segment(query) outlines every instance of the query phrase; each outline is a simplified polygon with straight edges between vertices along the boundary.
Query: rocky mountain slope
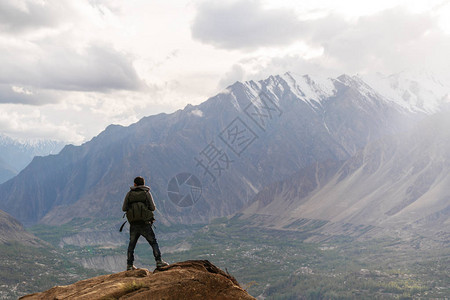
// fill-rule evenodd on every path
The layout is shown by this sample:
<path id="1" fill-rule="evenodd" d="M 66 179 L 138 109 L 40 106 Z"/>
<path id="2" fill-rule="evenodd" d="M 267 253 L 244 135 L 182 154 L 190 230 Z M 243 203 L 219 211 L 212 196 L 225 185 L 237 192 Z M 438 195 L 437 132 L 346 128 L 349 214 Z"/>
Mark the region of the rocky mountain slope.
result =
<path id="1" fill-rule="evenodd" d="M 23 228 L 22 224 L 15 219 L 11 216 L 3 211 L 0 210 L 0 244 L 6 244 L 17 243 L 28 246 L 36 246 L 41 245 L 39 241 L 36 237 L 29 233 Z"/>
<path id="2" fill-rule="evenodd" d="M 140 269 L 87 279 L 67 286 L 57 286 L 47 291 L 25 296 L 19 299 L 28 300 L 43 299 L 147 299 L 255 299 L 242 289 L 234 278 L 207 261 L 187 261 L 174 264 L 164 268 L 160 271 L 156 270 L 152 273 L 145 269 Z"/>
<path id="3" fill-rule="evenodd" d="M 55 284 L 55 280 L 58 284 L 67 284 L 88 276 L 94 276 L 99 274 L 99 272 L 84 269 L 71 262 L 54 248 L 49 245 L 35 236 L 27 232 L 19 222 L 5 212 L 0 210 L 0 299 L 16 299 L 21 296 L 43 288 L 49 288 Z"/>
<path id="4" fill-rule="evenodd" d="M 376 236 L 382 233 L 389 233 L 402 237 L 427 237 L 441 244 L 449 245 L 450 236 L 450 112 L 443 112 L 427 118 L 418 124 L 416 128 L 410 132 L 390 136 L 369 144 L 355 156 L 342 163 L 332 161 L 314 164 L 289 179 L 267 187 L 255 197 L 255 202 L 245 210 L 243 218 L 253 218 L 258 221 L 258 225 L 294 230 L 302 230 L 307 227 L 316 226 L 318 233 L 327 235 L 362 235 Z"/>
<path id="5" fill-rule="evenodd" d="M 121 218 L 120 206 L 124 196 L 135 175 L 144 175 L 152 187 L 158 209 L 158 219 L 163 222 L 190 223 L 206 222 L 212 218 L 233 214 L 247 205 L 258 191 L 268 184 L 288 177 L 314 162 L 346 160 L 369 142 L 383 135 L 398 132 L 426 113 L 418 111 L 413 112 L 382 96 L 359 78 L 343 75 L 337 78 L 318 78 L 287 73 L 281 76 L 273 76 L 261 81 L 237 82 L 225 91 L 197 106 L 189 106 L 172 114 L 162 114 L 145 118 L 128 127 L 110 126 L 98 136 L 81 146 L 67 146 L 57 155 L 35 158 L 27 168 L 7 184 L 0 185 L 0 207 L 26 224 L 41 222 L 49 224 L 63 224 L 77 217 L 116 220 Z"/>

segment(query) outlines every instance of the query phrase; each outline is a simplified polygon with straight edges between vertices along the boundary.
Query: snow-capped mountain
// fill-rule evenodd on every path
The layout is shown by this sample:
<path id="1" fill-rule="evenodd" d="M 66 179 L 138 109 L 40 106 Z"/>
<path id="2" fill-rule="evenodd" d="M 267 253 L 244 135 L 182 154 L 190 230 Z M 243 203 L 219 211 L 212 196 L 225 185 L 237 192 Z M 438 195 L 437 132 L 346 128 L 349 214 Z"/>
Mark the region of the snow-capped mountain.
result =
<path id="1" fill-rule="evenodd" d="M 371 75 L 360 76 L 366 82 L 374 89 L 384 97 L 413 112 L 435 113 L 441 110 L 442 106 L 450 104 L 450 84 L 430 73 L 426 71 L 418 72 L 408 72 L 403 72 L 386 76 L 379 73 Z"/>
<path id="2" fill-rule="evenodd" d="M 435 75 L 425 71 L 421 72 L 406 72 L 396 73 L 398 74 L 384 75 L 380 73 L 365 75 L 341 76 L 337 79 L 348 84 L 357 84 L 360 91 L 372 97 L 376 95 L 394 103 L 400 107 L 411 112 L 431 114 L 435 113 L 441 110 L 443 106 L 450 104 L 450 83 L 439 78 Z M 301 75 L 289 72 L 280 76 L 289 86 L 292 92 L 296 94 L 299 98 L 316 105 L 325 99 L 334 95 L 336 91 L 335 84 L 336 79 L 321 76 Z"/>
<path id="3" fill-rule="evenodd" d="M 13 139 L 5 135 L 0 134 L 0 183 L 3 183 L 17 174 L 32 161 L 34 156 L 43 156 L 51 154 L 56 154 L 61 150 L 65 143 L 49 140 L 21 140 Z"/>

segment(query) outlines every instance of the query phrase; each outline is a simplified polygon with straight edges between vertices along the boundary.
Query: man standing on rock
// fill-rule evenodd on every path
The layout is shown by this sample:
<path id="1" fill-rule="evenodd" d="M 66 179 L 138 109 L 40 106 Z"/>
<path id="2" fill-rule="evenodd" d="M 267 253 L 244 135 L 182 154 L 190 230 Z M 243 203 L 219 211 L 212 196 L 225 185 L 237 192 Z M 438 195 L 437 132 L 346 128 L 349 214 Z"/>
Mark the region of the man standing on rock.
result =
<path id="1" fill-rule="evenodd" d="M 154 220 L 153 213 L 156 208 L 149 187 L 145 185 L 145 181 L 144 178 L 139 176 L 134 179 L 134 186 L 130 187 L 130 191 L 126 195 L 123 204 L 122 210 L 126 212 L 127 218 L 130 225 L 130 239 L 127 254 L 127 270 L 131 270 L 138 269 L 133 265 L 134 259 L 134 250 L 138 240 L 141 235 L 146 239 L 152 248 L 154 257 L 156 262 L 156 267 L 159 268 L 169 265 L 161 259 L 161 254 L 152 226 Z"/>

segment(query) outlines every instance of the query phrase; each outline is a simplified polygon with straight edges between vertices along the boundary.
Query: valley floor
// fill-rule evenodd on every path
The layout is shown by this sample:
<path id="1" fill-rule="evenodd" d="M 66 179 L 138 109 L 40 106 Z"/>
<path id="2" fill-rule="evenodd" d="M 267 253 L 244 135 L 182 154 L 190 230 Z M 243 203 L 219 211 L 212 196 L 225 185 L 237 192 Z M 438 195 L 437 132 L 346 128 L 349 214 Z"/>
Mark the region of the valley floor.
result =
<path id="1" fill-rule="evenodd" d="M 165 261 L 172 262 L 194 259 L 206 259 L 236 277 L 239 282 L 250 294 L 261 299 L 389 299 L 444 298 L 450 296 L 450 251 L 448 247 L 430 250 L 421 250 L 416 247 L 418 240 L 413 244 L 390 238 L 380 239 L 361 242 L 345 236 L 339 236 L 320 243 L 308 243 L 304 241 L 310 237 L 310 232 L 270 230 L 251 226 L 245 221 L 235 217 L 218 219 L 207 225 L 179 226 L 168 227 L 158 224 L 155 229 Z M 30 231 L 55 245 L 64 256 L 78 262 L 87 261 L 107 261 L 112 256 L 119 265 L 121 256 L 125 265 L 127 233 L 123 233 L 123 245 L 114 247 L 94 246 L 67 246 L 58 248 L 58 241 L 61 234 L 61 228 L 35 227 Z M 136 248 L 137 266 L 154 270 L 154 262 L 147 244 L 141 241 Z M 71 225 L 67 225 L 66 232 L 70 232 Z M 60 284 L 56 277 L 54 284 Z"/>

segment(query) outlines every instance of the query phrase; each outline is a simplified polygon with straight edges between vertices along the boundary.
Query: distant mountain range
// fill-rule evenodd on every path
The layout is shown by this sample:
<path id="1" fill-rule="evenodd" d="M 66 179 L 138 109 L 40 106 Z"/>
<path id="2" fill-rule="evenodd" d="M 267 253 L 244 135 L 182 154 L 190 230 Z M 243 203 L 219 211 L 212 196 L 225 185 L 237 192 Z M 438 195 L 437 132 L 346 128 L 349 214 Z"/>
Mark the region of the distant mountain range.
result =
<path id="1" fill-rule="evenodd" d="M 173 114 L 163 114 L 147 117 L 128 127 L 112 125 L 92 140 L 80 146 L 67 146 L 57 155 L 36 158 L 17 176 L 6 184 L 0 185 L 0 207 L 26 224 L 41 222 L 49 224 L 63 224 L 77 217 L 121 221 L 121 202 L 135 176 L 144 175 L 152 189 L 158 209 L 158 219 L 165 223 L 202 223 L 216 217 L 231 215 L 252 204 L 254 196 L 272 183 L 290 179 L 294 174 L 312 165 L 330 162 L 331 170 L 325 170 L 332 177 L 342 161 L 347 161 L 370 143 L 383 137 L 406 131 L 426 116 L 440 110 L 448 101 L 448 95 L 440 90 L 430 103 L 417 100 L 428 88 L 414 80 L 415 101 L 403 96 L 394 97 L 394 91 L 405 94 L 403 86 L 384 82 L 389 88 L 375 90 L 373 85 L 393 78 L 379 78 L 365 81 L 360 77 L 343 75 L 336 78 L 323 78 L 288 73 L 259 81 L 237 82 L 221 93 L 196 106 L 189 105 Z"/>
<path id="2" fill-rule="evenodd" d="M 45 156 L 51 154 L 57 154 L 62 149 L 65 144 L 61 142 L 49 140 L 29 140 L 23 141 L 11 138 L 0 134 L 0 184 L 10 179 L 16 175 L 31 162 L 34 156 Z"/>

